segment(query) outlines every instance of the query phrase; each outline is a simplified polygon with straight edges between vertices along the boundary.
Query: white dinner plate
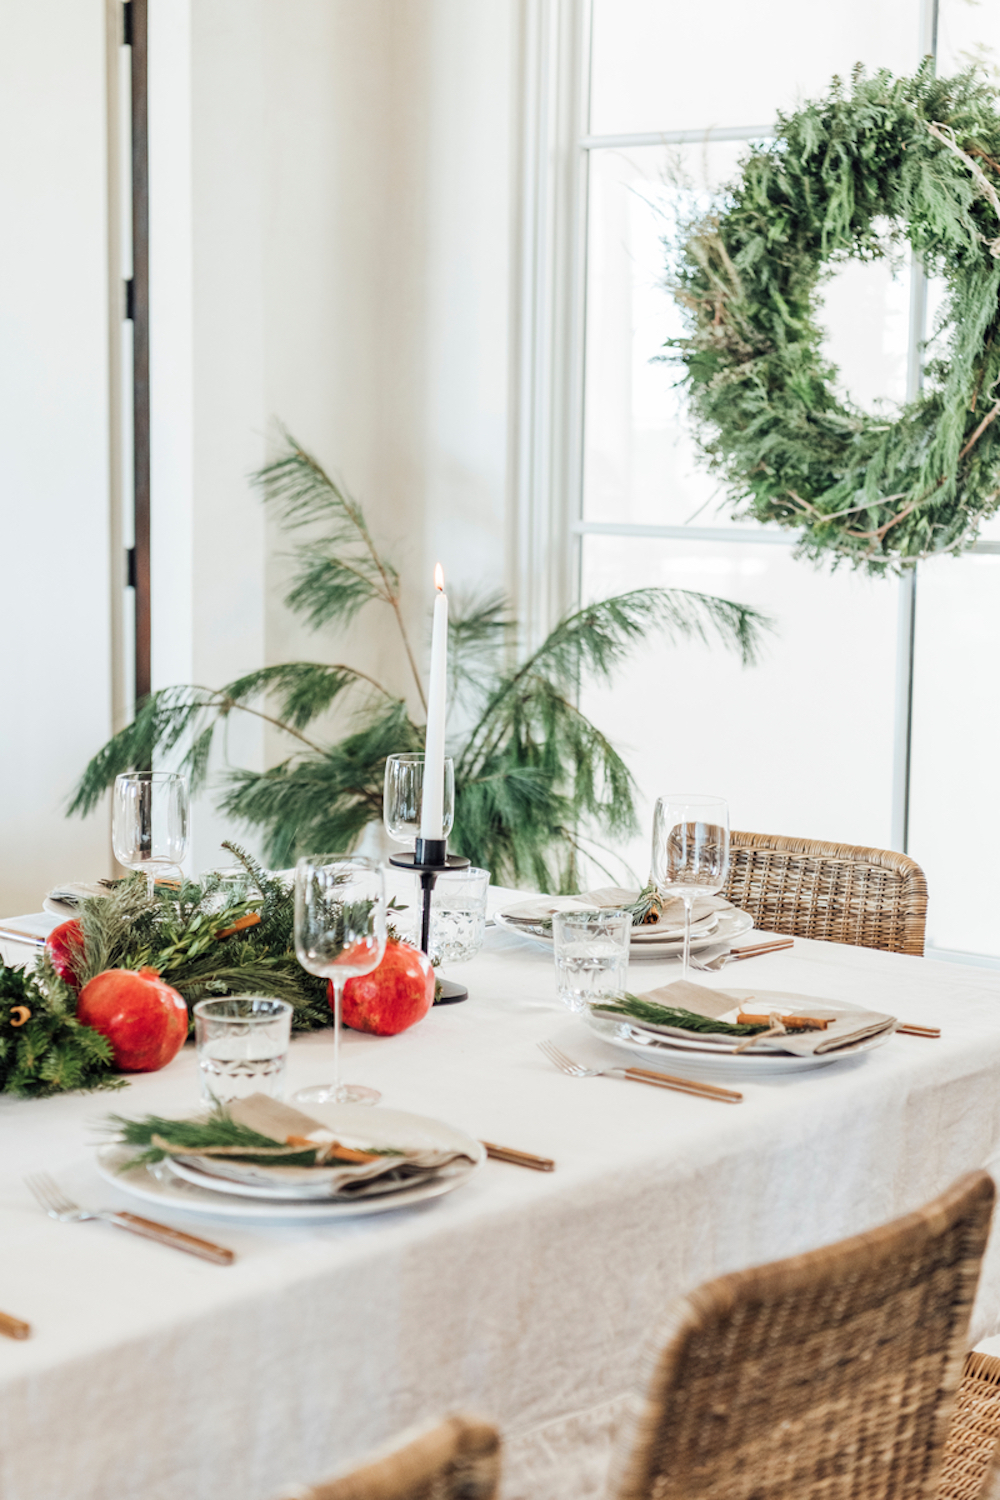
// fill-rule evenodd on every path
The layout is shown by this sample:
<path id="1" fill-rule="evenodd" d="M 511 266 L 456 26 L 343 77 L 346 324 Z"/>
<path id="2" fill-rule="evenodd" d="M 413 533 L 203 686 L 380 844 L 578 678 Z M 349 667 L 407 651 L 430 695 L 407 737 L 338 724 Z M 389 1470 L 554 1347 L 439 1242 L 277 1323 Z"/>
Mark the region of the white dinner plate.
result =
<path id="1" fill-rule="evenodd" d="M 175 1174 L 165 1163 L 152 1167 L 118 1168 L 136 1154 L 136 1147 L 115 1144 L 102 1146 L 97 1153 L 97 1169 L 104 1178 L 127 1193 L 165 1207 L 211 1216 L 275 1220 L 296 1219 L 329 1220 L 388 1212 L 449 1193 L 468 1182 L 487 1158 L 482 1145 L 451 1125 L 420 1115 L 359 1105 L 310 1104 L 310 1114 L 329 1129 L 376 1146 L 409 1146 L 467 1152 L 471 1158 L 466 1171 L 450 1169 L 413 1186 L 377 1196 L 346 1200 L 301 1201 L 233 1194 L 234 1184 L 216 1180 L 215 1188 L 208 1188 Z"/>
<path id="2" fill-rule="evenodd" d="M 750 914 L 737 908 L 732 908 L 719 913 L 718 923 L 711 932 L 692 935 L 691 949 L 694 953 L 716 945 L 729 945 L 736 938 L 751 930 L 754 924 Z M 630 945 L 630 958 L 639 956 L 657 959 L 682 953 L 683 939 L 672 938 L 636 937 L 634 933 Z M 493 915 L 497 926 L 550 949 L 554 946 L 551 934 L 529 929 L 505 919 L 502 913 L 498 912 Z"/>
<path id="3" fill-rule="evenodd" d="M 857 1056 L 883 1045 L 895 1033 L 890 1030 L 833 1054 L 802 1056 L 785 1053 L 730 1053 L 710 1050 L 698 1051 L 695 1042 L 672 1046 L 669 1038 L 646 1042 L 621 1033 L 619 1023 L 598 1018 L 588 1012 L 581 1015 L 581 1020 L 604 1041 L 646 1058 L 648 1064 L 664 1072 L 675 1072 L 686 1076 L 725 1079 L 739 1078 L 748 1081 L 754 1078 L 770 1077 L 825 1067 Z"/>

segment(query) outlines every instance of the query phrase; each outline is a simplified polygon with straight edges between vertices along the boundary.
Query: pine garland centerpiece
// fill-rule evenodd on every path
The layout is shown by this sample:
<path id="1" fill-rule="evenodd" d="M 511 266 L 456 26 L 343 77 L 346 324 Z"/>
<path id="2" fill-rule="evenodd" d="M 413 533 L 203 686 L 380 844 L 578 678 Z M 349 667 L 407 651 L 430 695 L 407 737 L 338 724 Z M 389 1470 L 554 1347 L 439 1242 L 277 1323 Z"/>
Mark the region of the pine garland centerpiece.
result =
<path id="1" fill-rule="evenodd" d="M 850 89 L 835 80 L 827 96 L 779 118 L 774 139 L 751 147 L 737 178 L 711 209 L 683 226 L 669 284 L 688 324 L 685 337 L 669 341 L 680 362 L 702 452 L 726 483 L 738 513 L 798 530 L 800 552 L 816 560 L 830 556 L 874 573 L 914 565 L 919 558 L 964 549 L 1000 503 L 1000 315 L 1000 114 L 997 91 L 972 68 L 951 79 L 937 79 L 928 60 L 912 78 L 855 71 Z M 948 291 L 934 341 L 947 341 L 947 354 L 928 361 L 922 394 L 896 412 L 869 414 L 835 391 L 836 369 L 822 351 L 821 289 L 840 263 L 898 257 L 908 250 Z"/>
<path id="2" fill-rule="evenodd" d="M 302 970 L 294 951 L 294 897 L 285 880 L 269 874 L 236 844 L 224 844 L 243 867 L 244 875 L 227 879 L 215 874 L 174 887 L 159 884 L 150 898 L 144 874 L 136 874 L 118 883 L 108 894 L 83 900 L 60 964 L 49 944 L 32 970 L 0 966 L 0 1092 L 34 1098 L 74 1089 L 121 1087 L 124 1081 L 116 1076 L 113 1049 L 105 1037 L 76 1018 L 78 996 L 90 980 L 111 970 L 153 971 L 192 1008 L 200 998 L 251 993 L 282 999 L 293 1005 L 293 1028 L 310 1031 L 332 1024 L 325 981 Z"/>

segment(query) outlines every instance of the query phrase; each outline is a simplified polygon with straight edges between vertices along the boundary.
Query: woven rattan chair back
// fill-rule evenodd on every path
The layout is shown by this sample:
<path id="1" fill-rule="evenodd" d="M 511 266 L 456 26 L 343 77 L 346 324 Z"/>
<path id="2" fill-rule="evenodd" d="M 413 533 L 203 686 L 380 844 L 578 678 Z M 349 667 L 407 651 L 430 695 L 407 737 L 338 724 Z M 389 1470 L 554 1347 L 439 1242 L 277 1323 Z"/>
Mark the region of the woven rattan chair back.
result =
<path id="1" fill-rule="evenodd" d="M 612 1492 L 620 1500 L 929 1500 L 935 1494 L 948 1425 L 963 1369 L 968 1323 L 995 1196 L 992 1179 L 982 1171 L 965 1177 L 923 1210 L 837 1245 L 707 1283 L 679 1303 L 642 1369 L 613 1469 Z"/>
<path id="2" fill-rule="evenodd" d="M 927 897 L 926 879 L 920 867 L 906 855 L 884 850 L 744 832 L 732 832 L 730 872 L 724 894 L 737 906 L 751 913 L 757 929 L 923 956 Z"/>
<path id="3" fill-rule="evenodd" d="M 500 1470 L 500 1441 L 497 1427 L 478 1418 L 454 1414 L 433 1427 L 421 1431 L 345 1473 L 313 1487 L 292 1491 L 287 1500 L 495 1500 Z"/>

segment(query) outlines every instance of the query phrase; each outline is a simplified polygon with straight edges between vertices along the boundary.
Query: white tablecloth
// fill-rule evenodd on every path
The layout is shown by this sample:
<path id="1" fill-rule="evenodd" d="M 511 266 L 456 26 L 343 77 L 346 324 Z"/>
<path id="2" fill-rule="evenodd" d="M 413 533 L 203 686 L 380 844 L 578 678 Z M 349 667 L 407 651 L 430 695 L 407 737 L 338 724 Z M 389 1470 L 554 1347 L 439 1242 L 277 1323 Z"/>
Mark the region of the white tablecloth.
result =
<path id="1" fill-rule="evenodd" d="M 21 1183 L 24 1172 L 46 1168 L 89 1203 L 137 1205 L 98 1179 L 90 1158 L 95 1125 L 109 1110 L 181 1112 L 197 1105 L 196 1063 L 189 1047 L 163 1072 L 136 1078 L 120 1095 L 61 1096 L 47 1101 L 0 1101 L 0 1308 L 31 1321 L 35 1336 L 23 1344 L 0 1339 L 0 1494 L 7 1500 L 271 1500 L 288 1482 L 315 1480 L 414 1422 L 463 1407 L 498 1418 L 507 1439 L 505 1495 L 530 1498 L 600 1492 L 613 1429 L 643 1341 L 673 1297 L 711 1276 L 834 1241 L 913 1208 L 1000 1150 L 1000 973 L 811 942 L 728 973 L 744 982 L 853 1002 L 944 1028 L 940 1042 L 898 1037 L 877 1052 L 806 1075 L 745 1086 L 746 1103 L 728 1107 L 613 1079 L 574 1080 L 555 1073 L 534 1044 L 568 1021 L 556 998 L 551 956 L 527 941 L 491 928 L 482 954 L 459 972 L 473 995 L 468 1003 L 435 1009 L 421 1025 L 392 1040 L 344 1033 L 345 1076 L 380 1087 L 386 1104 L 435 1115 L 485 1138 L 556 1158 L 551 1176 L 491 1161 L 464 1190 L 422 1207 L 348 1224 L 262 1228 L 169 1215 L 236 1248 L 238 1264 L 220 1269 L 97 1224 L 62 1225 L 43 1216 Z M 329 1076 L 330 1038 L 321 1033 L 294 1042 L 289 1087 Z M 1000 1330 L 1000 1243 L 991 1248 L 976 1310 L 974 1337 Z M 633 989 L 666 982 L 676 966 L 641 962 L 629 974 Z"/>

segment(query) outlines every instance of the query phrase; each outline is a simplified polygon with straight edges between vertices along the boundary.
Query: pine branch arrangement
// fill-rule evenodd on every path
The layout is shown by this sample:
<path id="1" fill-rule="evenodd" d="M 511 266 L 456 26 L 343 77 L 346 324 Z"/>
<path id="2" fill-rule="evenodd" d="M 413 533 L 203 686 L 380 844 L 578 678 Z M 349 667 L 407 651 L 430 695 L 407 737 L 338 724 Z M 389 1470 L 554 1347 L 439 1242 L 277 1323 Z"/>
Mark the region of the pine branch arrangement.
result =
<path id="1" fill-rule="evenodd" d="M 111 1076 L 112 1051 L 107 1039 L 75 1020 L 76 995 L 56 975 L 46 957 L 34 972 L 0 966 L 0 1093 L 36 1098 L 74 1089 L 118 1088 L 125 1081 Z"/>
<path id="2" fill-rule="evenodd" d="M 213 875 L 172 888 L 160 884 L 150 899 L 144 875 L 135 874 L 120 882 L 106 895 L 84 899 L 77 917 L 83 937 L 73 947 L 73 972 L 79 988 L 104 970 L 153 968 L 192 1007 L 202 997 L 249 993 L 283 999 L 293 1006 L 292 1025 L 297 1031 L 324 1028 L 331 1024 L 326 981 L 303 971 L 294 952 L 294 895 L 287 883 L 266 873 L 239 845 L 225 843 L 246 874 L 232 881 Z M 113 1052 L 108 1040 L 76 1019 L 77 993 L 58 975 L 46 950 L 32 971 L 0 965 L 0 1093 L 37 1097 L 69 1090 L 122 1087 L 126 1081 L 113 1075 Z M 390 921 L 389 937 L 398 937 Z"/>
<path id="3" fill-rule="evenodd" d="M 610 681 L 632 647 L 654 630 L 674 640 L 717 641 L 750 664 L 769 621 L 749 607 L 700 593 L 647 587 L 587 606 L 565 616 L 536 651 L 512 663 L 513 624 L 502 597 L 469 602 L 453 611 L 449 648 L 453 721 L 469 726 L 455 743 L 456 815 L 452 846 L 502 882 L 559 891 L 577 888 L 582 839 L 619 841 L 636 829 L 633 777 L 612 744 L 577 706 L 583 680 Z M 69 812 L 90 812 L 120 771 L 179 757 L 195 791 L 205 783 L 214 736 L 234 711 L 251 713 L 282 729 L 289 739 L 289 757 L 263 773 L 231 768 L 220 790 L 221 807 L 235 819 L 262 834 L 266 857 L 276 867 L 288 867 L 301 852 L 353 847 L 369 823 L 380 818 L 386 756 L 423 748 L 424 733 L 401 697 L 345 663 L 295 662 L 260 669 L 218 689 L 195 685 L 166 688 L 144 699 L 133 721 L 92 757 L 76 789 Z M 347 626 L 367 607 L 391 611 L 421 706 L 425 706 L 423 685 L 401 607 L 399 573 L 374 540 L 359 504 L 287 433 L 283 454 L 255 477 L 266 503 L 291 532 L 321 523 L 324 536 L 297 544 L 295 575 L 285 602 L 315 629 Z M 333 706 L 350 713 L 352 728 L 331 744 L 306 733 Z"/>

